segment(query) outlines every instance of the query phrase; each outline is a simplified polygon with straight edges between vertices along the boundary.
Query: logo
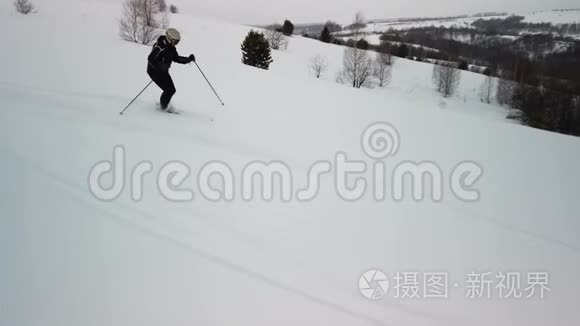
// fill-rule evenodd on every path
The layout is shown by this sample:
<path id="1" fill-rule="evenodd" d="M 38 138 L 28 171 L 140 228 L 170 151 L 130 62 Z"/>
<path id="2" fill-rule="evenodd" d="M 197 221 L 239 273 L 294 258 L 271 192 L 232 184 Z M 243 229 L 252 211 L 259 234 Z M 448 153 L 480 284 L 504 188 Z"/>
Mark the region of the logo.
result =
<path id="1" fill-rule="evenodd" d="M 277 200 L 284 202 L 310 202 L 320 195 L 322 176 L 328 176 L 337 196 L 345 201 L 354 202 L 362 200 L 370 195 L 377 203 L 390 199 L 399 203 L 411 197 L 416 203 L 428 200 L 442 202 L 444 194 L 451 193 L 461 201 L 472 202 L 480 200 L 480 193 L 476 185 L 483 173 L 483 168 L 475 161 L 462 161 L 449 171 L 445 171 L 438 163 L 430 160 L 413 161 L 402 160 L 397 164 L 388 164 L 388 159 L 397 155 L 401 146 L 401 136 L 395 127 L 387 122 L 375 122 L 366 127 L 360 138 L 360 146 L 367 159 L 354 159 L 342 151 L 335 152 L 334 157 L 312 162 L 307 170 L 301 168 L 300 172 L 308 171 L 305 177 L 296 174 L 291 165 L 277 160 L 267 162 L 258 160 L 248 162 L 242 169 L 236 170 L 228 162 L 210 160 L 195 172 L 188 163 L 177 160 L 170 160 L 156 168 L 150 160 L 145 159 L 129 167 L 127 161 L 137 162 L 139 157 L 128 157 L 124 145 L 115 145 L 112 160 L 103 160 L 92 166 L 88 176 L 88 187 L 94 197 L 102 201 L 115 201 L 127 191 L 133 201 L 138 202 L 144 199 L 145 187 L 157 187 L 158 194 L 169 201 L 178 202 L 190 202 L 199 197 L 214 202 L 230 202 L 241 200 L 248 202 L 259 200 L 270 202 Z M 305 179 L 305 183 L 296 185 L 297 181 Z"/>
<path id="2" fill-rule="evenodd" d="M 385 296 L 388 291 L 389 287 L 389 282 L 388 278 L 386 274 L 379 270 L 369 270 L 362 275 L 359 281 L 359 288 L 362 294 L 367 298 L 372 300 L 376 300 L 380 299 Z"/>

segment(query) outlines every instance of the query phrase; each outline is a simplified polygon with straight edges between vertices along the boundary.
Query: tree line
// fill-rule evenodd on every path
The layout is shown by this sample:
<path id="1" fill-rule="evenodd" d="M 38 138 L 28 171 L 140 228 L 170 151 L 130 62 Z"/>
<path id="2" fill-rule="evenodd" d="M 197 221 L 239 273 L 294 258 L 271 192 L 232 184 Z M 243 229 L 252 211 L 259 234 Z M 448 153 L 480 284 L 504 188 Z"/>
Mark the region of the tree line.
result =
<path id="1" fill-rule="evenodd" d="M 456 62 L 461 69 L 470 65 L 487 67 L 480 71 L 487 75 L 501 78 L 496 86 L 497 102 L 520 111 L 518 118 L 521 122 L 530 126 L 561 133 L 580 136 L 580 41 L 561 35 L 555 35 L 550 33 L 524 34 L 511 38 L 502 37 L 493 33 L 505 35 L 518 29 L 534 29 L 555 30 L 551 24 L 536 24 L 522 23 L 520 17 L 509 17 L 504 19 L 483 20 L 475 22 L 479 29 L 470 30 L 436 27 L 416 28 L 404 31 L 391 31 L 382 35 L 381 39 L 385 42 L 415 44 L 410 48 L 409 55 L 418 60 L 434 62 L 441 60 Z M 489 102 L 490 82 L 486 79 L 487 86 L 482 86 L 486 91 L 485 102 Z M 468 38 L 470 42 L 463 42 L 452 38 Z M 422 51 L 422 47 L 427 47 L 434 50 Z M 571 29 L 566 26 L 562 28 Z"/>

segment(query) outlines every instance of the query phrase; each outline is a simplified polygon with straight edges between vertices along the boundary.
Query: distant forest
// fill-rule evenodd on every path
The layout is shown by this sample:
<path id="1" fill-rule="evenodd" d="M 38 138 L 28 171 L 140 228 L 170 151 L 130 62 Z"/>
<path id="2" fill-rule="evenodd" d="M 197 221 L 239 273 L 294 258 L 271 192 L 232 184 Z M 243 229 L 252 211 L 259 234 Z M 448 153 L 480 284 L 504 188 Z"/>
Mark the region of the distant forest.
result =
<path id="1" fill-rule="evenodd" d="M 527 23 L 522 16 L 506 16 L 501 18 L 478 19 L 472 23 L 472 28 L 442 27 L 421 27 L 404 30 L 388 30 L 380 36 L 381 44 L 369 44 L 366 40 L 344 39 L 349 37 L 348 30 L 333 22 L 317 26 L 315 33 L 310 33 L 305 30 L 301 31 L 302 36 L 318 39 L 324 42 L 381 52 L 408 59 L 455 67 L 462 70 L 467 70 L 493 77 L 499 77 L 496 92 L 496 102 L 517 110 L 520 114 L 513 117 L 530 126 L 566 134 L 580 136 L 580 39 L 580 24 Z"/>

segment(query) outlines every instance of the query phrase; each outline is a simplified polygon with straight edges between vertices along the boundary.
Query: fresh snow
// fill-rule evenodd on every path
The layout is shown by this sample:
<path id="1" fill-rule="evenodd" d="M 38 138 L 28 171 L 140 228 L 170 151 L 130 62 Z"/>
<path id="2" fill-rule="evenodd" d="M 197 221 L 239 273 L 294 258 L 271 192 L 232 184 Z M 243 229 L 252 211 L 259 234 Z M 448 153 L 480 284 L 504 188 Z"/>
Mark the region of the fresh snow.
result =
<path id="1" fill-rule="evenodd" d="M 176 65 L 171 69 L 178 91 L 173 102 L 182 115 L 167 115 L 154 110 L 160 91 L 153 85 L 122 118 L 118 113 L 148 81 L 144 70 L 150 48 L 121 41 L 116 34 L 120 5 L 111 1 L 36 0 L 38 13 L 28 16 L 16 15 L 9 2 L 0 3 L 0 25 L 4 33 L 0 82 L 1 191 L 0 202 L 0 325 L 543 325 L 573 324 L 579 318 L 576 299 L 580 289 L 580 225 L 577 206 L 580 158 L 580 139 L 520 126 L 505 118 L 507 110 L 479 102 L 478 92 L 484 76 L 463 72 L 459 93 L 445 100 L 432 89 L 430 64 L 397 59 L 390 86 L 385 89 L 354 89 L 334 82 L 342 60 L 343 48 L 293 36 L 288 51 L 274 53 L 271 71 L 262 71 L 241 64 L 240 43 L 250 28 L 186 15 L 172 15 L 172 25 L 182 31 L 181 54 L 193 52 L 227 105 L 222 108 L 195 67 Z M 194 203 L 171 203 L 156 191 L 154 176 L 146 176 L 143 201 L 131 201 L 128 185 L 119 199 L 104 203 L 91 196 L 87 182 L 88 171 L 98 162 L 111 159 L 114 145 L 124 145 L 128 168 L 146 159 L 154 165 L 156 174 L 164 163 L 177 160 L 190 164 L 194 176 L 207 161 L 227 161 L 238 176 L 248 162 L 280 160 L 292 167 L 296 184 L 302 186 L 312 162 L 332 159 L 339 150 L 350 158 L 374 162 L 360 150 L 360 135 L 366 126 L 377 121 L 390 122 L 402 136 L 399 154 L 386 160 L 389 169 L 404 161 L 435 161 L 446 173 L 463 160 L 477 161 L 485 170 L 477 185 L 482 199 L 474 204 L 456 200 L 447 186 L 441 203 L 389 200 L 374 202 L 370 193 L 359 202 L 344 202 L 335 194 L 330 176 L 322 176 L 319 197 L 308 203 L 254 200 L 212 203 L 197 194 Z M 363 272 L 377 268 L 393 277 L 396 271 L 450 273 L 450 299 L 442 300 L 394 299 L 392 290 L 382 300 L 370 301 L 361 295 L 357 284 Z M 550 272 L 550 290 L 545 299 L 465 299 L 465 276 L 470 272 Z M 329 60 L 329 73 L 320 81 L 309 75 L 308 62 L 317 53 Z M 194 188 L 193 176 L 185 183 Z"/>
<path id="2" fill-rule="evenodd" d="M 435 27 L 450 28 L 472 28 L 472 23 L 480 19 L 492 19 L 503 18 L 506 16 L 487 16 L 485 17 L 476 17 L 454 18 L 436 18 L 429 20 L 405 21 L 399 21 L 380 23 L 369 23 L 363 30 L 364 32 L 375 33 L 386 31 L 390 29 L 395 30 L 405 30 L 413 28 Z"/>
<path id="3" fill-rule="evenodd" d="M 445 18 L 435 18 L 427 20 L 412 20 L 394 19 L 383 22 L 374 22 L 368 23 L 366 27 L 361 30 L 365 34 L 365 39 L 372 44 L 380 44 L 380 35 L 390 30 L 399 31 L 415 28 L 442 27 L 440 28 L 476 28 L 471 24 L 480 19 L 502 19 L 508 16 L 486 16 L 484 17 Z M 516 14 L 524 17 L 524 22 L 533 23 L 550 23 L 554 25 L 575 23 L 580 24 L 580 9 L 576 10 L 565 10 L 541 11 L 529 13 L 518 13 Z M 352 33 L 349 29 L 340 33 L 347 34 Z M 345 39 L 351 38 L 347 36 Z"/>
<path id="4" fill-rule="evenodd" d="M 528 14 L 522 15 L 525 17 L 524 22 L 535 23 L 551 23 L 555 25 L 562 24 L 566 24 L 575 23 L 580 24 L 580 8 L 575 10 L 565 10 L 543 11 L 535 12 Z"/>

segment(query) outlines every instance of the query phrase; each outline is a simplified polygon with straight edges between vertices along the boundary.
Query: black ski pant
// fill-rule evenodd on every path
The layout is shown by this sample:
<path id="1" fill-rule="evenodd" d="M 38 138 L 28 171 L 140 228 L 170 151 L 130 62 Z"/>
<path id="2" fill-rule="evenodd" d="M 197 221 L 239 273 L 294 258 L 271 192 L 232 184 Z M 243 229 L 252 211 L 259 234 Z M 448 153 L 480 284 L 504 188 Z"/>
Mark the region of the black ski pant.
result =
<path id="1" fill-rule="evenodd" d="M 168 71 L 157 70 L 149 66 L 147 72 L 150 77 L 163 91 L 160 100 L 160 104 L 162 109 L 166 109 L 170 103 L 171 99 L 176 92 L 176 90 L 172 79 Z"/>

